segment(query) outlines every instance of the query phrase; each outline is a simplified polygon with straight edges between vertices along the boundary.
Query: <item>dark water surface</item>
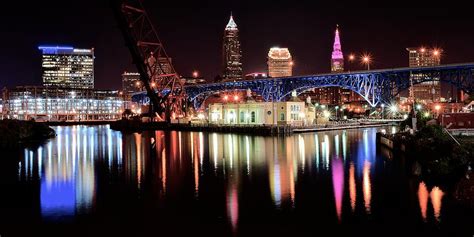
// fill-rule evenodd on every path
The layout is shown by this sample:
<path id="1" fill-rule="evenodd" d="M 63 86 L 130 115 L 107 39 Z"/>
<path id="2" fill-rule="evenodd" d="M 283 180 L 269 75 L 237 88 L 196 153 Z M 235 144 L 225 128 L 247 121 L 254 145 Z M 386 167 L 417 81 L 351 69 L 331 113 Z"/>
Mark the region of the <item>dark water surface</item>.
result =
<path id="1" fill-rule="evenodd" d="M 18 152 L 3 151 L 0 167 L 1 189 L 0 210 L 0 236 L 255 236 L 391 236 L 395 235 L 440 236 L 472 236 L 474 228 L 474 211 L 457 203 L 450 192 L 439 187 L 429 185 L 407 173 L 406 161 L 384 149 L 376 150 L 375 135 L 379 128 L 300 134 L 284 138 L 192 132 L 151 132 L 127 134 L 110 130 L 108 126 L 73 126 L 69 127 L 55 127 L 58 136 L 38 148 L 22 150 Z"/>

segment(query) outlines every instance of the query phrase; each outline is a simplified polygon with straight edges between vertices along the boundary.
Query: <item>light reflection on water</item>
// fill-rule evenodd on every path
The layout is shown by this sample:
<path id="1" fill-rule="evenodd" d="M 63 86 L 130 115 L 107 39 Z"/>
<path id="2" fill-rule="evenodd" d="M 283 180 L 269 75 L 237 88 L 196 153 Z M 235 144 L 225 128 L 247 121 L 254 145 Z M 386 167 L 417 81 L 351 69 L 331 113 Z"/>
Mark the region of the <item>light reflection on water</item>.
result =
<path id="1" fill-rule="evenodd" d="M 117 179 L 119 184 L 132 187 L 143 192 L 155 192 L 159 194 L 153 202 L 162 202 L 168 197 L 181 196 L 180 190 L 192 188 L 193 199 L 198 201 L 212 195 L 215 190 L 209 190 L 209 180 L 218 180 L 221 185 L 212 187 L 221 190 L 226 194 L 222 197 L 226 206 L 213 206 L 213 208 L 224 210 L 229 224 L 234 231 L 238 230 L 240 214 L 247 203 L 243 203 L 242 194 L 251 180 L 259 180 L 258 184 L 263 185 L 259 192 L 250 195 L 268 195 L 275 210 L 294 210 L 298 205 L 298 201 L 306 194 L 301 185 L 311 179 L 317 179 L 319 183 L 311 188 L 316 194 L 324 197 L 331 202 L 325 204 L 337 223 L 351 216 L 371 215 L 376 211 L 373 205 L 374 200 L 381 199 L 382 193 L 375 193 L 374 181 L 377 177 L 376 166 L 378 162 L 385 162 L 383 157 L 377 157 L 375 138 L 377 129 L 367 129 L 300 134 L 287 137 L 262 137 L 243 135 L 191 132 L 152 132 L 125 134 L 111 130 L 106 126 L 73 126 L 71 127 L 55 127 L 58 136 L 37 149 L 25 149 L 19 165 L 18 175 L 21 182 L 39 180 L 41 214 L 45 219 L 65 217 L 72 217 L 79 214 L 87 214 L 98 205 L 96 201 L 99 197 L 98 179 Z M 439 222 L 442 218 L 441 205 L 444 193 L 436 186 L 429 191 L 422 181 L 416 191 L 422 220 L 426 221 L 428 217 L 428 200 L 431 200 L 433 218 Z M 324 188 L 323 184 L 329 184 L 330 189 Z"/>

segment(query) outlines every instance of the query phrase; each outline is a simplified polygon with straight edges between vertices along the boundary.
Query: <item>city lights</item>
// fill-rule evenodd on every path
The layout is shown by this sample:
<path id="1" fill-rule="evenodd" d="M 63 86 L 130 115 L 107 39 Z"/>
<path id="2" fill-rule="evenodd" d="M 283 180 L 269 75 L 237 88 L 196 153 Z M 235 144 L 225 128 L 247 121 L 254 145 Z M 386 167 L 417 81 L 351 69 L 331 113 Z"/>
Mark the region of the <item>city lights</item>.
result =
<path id="1" fill-rule="evenodd" d="M 370 69 L 371 58 L 370 55 L 366 54 L 367 55 L 363 55 L 362 58 L 362 63 L 366 65 L 367 65 L 367 70 L 371 70 Z"/>
<path id="2" fill-rule="evenodd" d="M 398 109 L 397 105 L 391 105 L 390 107 L 390 111 L 393 113 L 395 113 L 399 110 Z"/>
<path id="3" fill-rule="evenodd" d="M 329 118 L 331 114 L 330 113 L 328 110 L 324 110 L 326 111 L 323 111 L 323 115 L 325 118 Z"/>

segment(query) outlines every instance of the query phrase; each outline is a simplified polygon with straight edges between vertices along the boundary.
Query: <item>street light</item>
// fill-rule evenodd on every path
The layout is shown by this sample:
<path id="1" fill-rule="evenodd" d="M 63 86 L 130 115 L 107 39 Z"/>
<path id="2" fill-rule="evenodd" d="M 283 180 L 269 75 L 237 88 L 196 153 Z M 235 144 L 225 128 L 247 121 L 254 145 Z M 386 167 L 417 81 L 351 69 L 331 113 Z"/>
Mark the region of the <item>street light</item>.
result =
<path id="1" fill-rule="evenodd" d="M 193 78 L 197 78 L 199 76 L 199 72 L 195 70 L 195 72 L 194 70 L 192 74 Z"/>
<path id="2" fill-rule="evenodd" d="M 436 105 L 434 106 L 436 107 L 434 107 L 436 111 L 437 115 L 438 118 L 439 116 L 439 111 L 441 108 L 442 107 L 438 104 Z"/>
<path id="3" fill-rule="evenodd" d="M 335 114 L 336 120 L 338 117 L 338 113 L 337 115 L 339 107 L 340 106 L 335 106 Z"/>
<path id="4" fill-rule="evenodd" d="M 239 100 L 239 96 L 238 95 L 234 95 L 234 101 L 238 101 Z"/>
<path id="5" fill-rule="evenodd" d="M 363 56 L 362 57 L 362 63 L 367 65 L 367 70 L 371 70 L 370 69 L 371 58 L 370 55 L 365 55 Z"/>
<path id="6" fill-rule="evenodd" d="M 351 62 L 355 60 L 355 55 L 354 54 L 350 54 L 349 57 L 349 61 L 351 61 Z"/>
<path id="7" fill-rule="evenodd" d="M 228 100 L 228 95 L 225 95 L 223 99 L 224 99 L 225 102 L 229 101 Z"/>

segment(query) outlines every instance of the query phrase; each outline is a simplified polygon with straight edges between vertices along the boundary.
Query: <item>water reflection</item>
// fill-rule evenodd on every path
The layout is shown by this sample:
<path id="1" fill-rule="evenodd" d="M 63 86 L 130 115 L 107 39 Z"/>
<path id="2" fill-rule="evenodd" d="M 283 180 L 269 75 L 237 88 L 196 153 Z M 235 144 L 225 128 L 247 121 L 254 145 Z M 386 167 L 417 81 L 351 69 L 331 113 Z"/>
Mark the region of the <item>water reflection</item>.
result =
<path id="1" fill-rule="evenodd" d="M 20 165 L 19 174 L 20 180 L 26 180 L 39 179 L 40 183 L 40 207 L 42 216 L 46 218 L 54 218 L 71 217 L 76 214 L 85 213 L 95 204 L 96 186 L 95 158 L 101 154 L 108 159 L 107 163 L 110 168 L 113 164 L 113 160 L 121 163 L 122 151 L 121 134 L 98 127 L 73 126 L 73 127 L 56 127 L 57 137 L 53 140 L 36 150 L 26 149 Z M 107 138 L 107 142 L 98 144 L 93 142 Z M 114 142 L 112 140 L 114 136 L 116 138 Z"/>
<path id="2" fill-rule="evenodd" d="M 277 211 L 292 211 L 298 208 L 313 208 L 315 198 L 322 200 L 318 210 L 314 210 L 315 215 L 331 216 L 341 224 L 354 218 L 377 213 L 377 202 L 384 199 L 383 187 L 377 186 L 377 182 L 383 169 L 384 158 L 377 154 L 375 139 L 377 128 L 302 134 L 286 137 L 262 137 L 241 135 L 194 132 L 165 132 L 161 131 L 126 134 L 112 131 L 106 126 L 56 127 L 58 136 L 39 148 L 24 150 L 18 169 L 18 176 L 21 182 L 39 181 L 41 214 L 43 218 L 71 217 L 81 214 L 87 214 L 99 204 L 98 199 L 105 203 L 120 194 L 115 189 L 109 194 L 102 190 L 116 184 L 137 191 L 138 200 L 144 194 L 151 196 L 143 206 L 166 206 L 169 200 L 175 200 L 175 207 L 181 205 L 180 201 L 185 200 L 202 203 L 211 214 L 214 209 L 217 216 L 225 216 L 230 229 L 238 231 L 240 223 L 245 223 L 244 218 L 250 216 L 248 207 L 270 206 Z M 426 221 L 430 213 L 429 199 L 435 220 L 441 221 L 443 193 L 438 187 L 428 189 L 424 183 L 420 183 L 417 192 L 422 219 Z M 254 200 L 259 204 L 249 205 Z M 157 216 L 162 212 L 152 212 Z"/>
<path id="3" fill-rule="evenodd" d="M 423 221 L 428 221 L 428 208 L 429 200 L 431 200 L 431 204 L 433 209 L 433 216 L 436 221 L 439 222 L 441 218 L 441 213 L 442 201 L 444 194 L 444 193 L 440 188 L 436 186 L 432 187 L 431 191 L 429 191 L 425 183 L 423 181 L 419 183 L 418 191 L 417 194 L 418 194 L 418 198 L 421 214 Z"/>

